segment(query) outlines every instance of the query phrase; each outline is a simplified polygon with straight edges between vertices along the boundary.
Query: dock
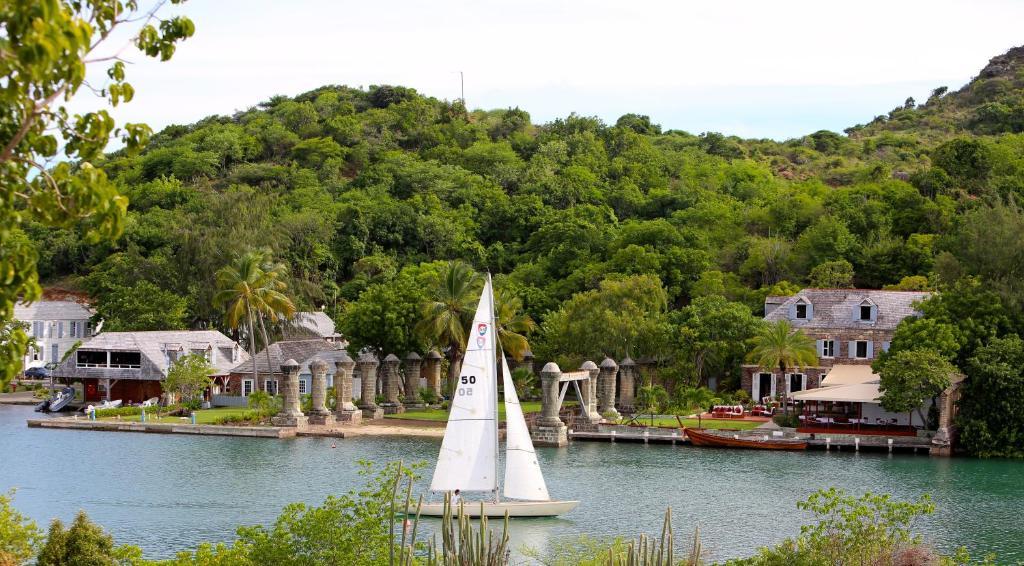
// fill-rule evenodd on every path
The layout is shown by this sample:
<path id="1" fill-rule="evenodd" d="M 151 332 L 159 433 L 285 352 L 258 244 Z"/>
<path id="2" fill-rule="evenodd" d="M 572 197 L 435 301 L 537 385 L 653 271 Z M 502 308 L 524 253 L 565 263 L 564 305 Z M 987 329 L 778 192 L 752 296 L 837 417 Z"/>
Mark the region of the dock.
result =
<path id="1" fill-rule="evenodd" d="M 600 428 L 603 430 L 593 431 L 580 431 L 568 430 L 568 436 L 570 440 L 589 441 L 619 442 L 652 444 L 689 444 L 689 440 L 678 430 L 645 427 L 612 427 L 608 430 L 604 430 L 605 426 Z"/>
<path id="2" fill-rule="evenodd" d="M 28 428 L 39 428 L 117 432 L 155 433 L 160 434 L 186 434 L 210 436 L 223 436 L 269 438 L 288 438 L 296 436 L 296 430 L 281 427 L 210 425 L 204 424 L 194 425 L 190 424 L 132 422 L 128 421 L 92 421 L 87 419 L 48 418 L 44 419 L 27 419 Z"/>
<path id="3" fill-rule="evenodd" d="M 930 439 L 904 436 L 860 435 L 835 434 L 830 436 L 816 434 L 814 438 L 807 438 L 808 450 L 850 452 L 873 452 L 929 454 L 932 447 Z M 664 428 L 615 426 L 609 427 L 602 425 L 595 431 L 567 431 L 570 441 L 617 442 L 652 444 L 691 445 L 690 441 L 677 430 Z M 740 436 L 751 436 L 754 431 L 744 431 Z"/>

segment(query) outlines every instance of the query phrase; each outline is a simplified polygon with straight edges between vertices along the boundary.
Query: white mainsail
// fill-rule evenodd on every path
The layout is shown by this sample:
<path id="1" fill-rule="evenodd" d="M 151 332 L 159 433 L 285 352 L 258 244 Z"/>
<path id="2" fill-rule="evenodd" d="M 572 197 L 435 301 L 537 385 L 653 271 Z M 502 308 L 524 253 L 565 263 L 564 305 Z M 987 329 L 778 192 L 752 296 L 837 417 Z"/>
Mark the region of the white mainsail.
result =
<path id="1" fill-rule="evenodd" d="M 495 335 L 493 316 L 493 296 L 489 277 L 483 290 L 471 328 L 459 379 L 452 398 L 452 405 L 445 433 L 431 485 L 432 491 L 495 491 L 497 487 L 497 391 Z"/>
<path id="2" fill-rule="evenodd" d="M 532 501 L 549 501 L 550 497 L 543 476 L 524 416 L 507 363 L 502 355 L 503 384 L 506 415 L 506 448 L 504 482 L 504 496 L 511 498 Z"/>

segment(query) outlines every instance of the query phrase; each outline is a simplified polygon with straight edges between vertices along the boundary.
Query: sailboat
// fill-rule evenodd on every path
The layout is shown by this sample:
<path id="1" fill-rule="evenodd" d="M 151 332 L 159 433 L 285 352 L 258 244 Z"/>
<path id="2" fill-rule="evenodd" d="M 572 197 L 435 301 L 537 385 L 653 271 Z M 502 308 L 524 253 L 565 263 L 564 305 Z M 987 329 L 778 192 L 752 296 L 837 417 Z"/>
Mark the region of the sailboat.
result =
<path id="1" fill-rule="evenodd" d="M 580 502 L 551 500 L 505 358 L 500 355 L 494 317 L 494 299 L 491 279 L 488 275 L 471 328 L 458 383 L 455 389 L 448 421 L 430 488 L 433 492 L 490 493 L 494 499 L 487 501 L 464 501 L 463 512 L 470 516 L 485 516 L 537 517 L 556 516 L 573 510 Z M 503 489 L 499 490 L 498 475 L 498 418 L 497 365 L 501 358 L 507 422 Z M 423 503 L 420 515 L 443 516 L 443 503 Z M 502 500 L 499 493 L 510 499 Z"/>

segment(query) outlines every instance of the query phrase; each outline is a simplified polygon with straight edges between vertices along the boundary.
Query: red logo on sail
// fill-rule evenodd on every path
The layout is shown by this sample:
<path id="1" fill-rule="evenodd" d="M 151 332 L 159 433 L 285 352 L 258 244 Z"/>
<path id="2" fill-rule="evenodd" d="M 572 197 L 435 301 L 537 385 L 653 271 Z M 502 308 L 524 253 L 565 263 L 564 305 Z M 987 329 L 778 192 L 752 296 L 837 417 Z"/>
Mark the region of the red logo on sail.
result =
<path id="1" fill-rule="evenodd" d="M 488 325 L 485 323 L 479 323 L 477 329 L 478 333 L 480 336 L 484 336 L 486 334 Z"/>

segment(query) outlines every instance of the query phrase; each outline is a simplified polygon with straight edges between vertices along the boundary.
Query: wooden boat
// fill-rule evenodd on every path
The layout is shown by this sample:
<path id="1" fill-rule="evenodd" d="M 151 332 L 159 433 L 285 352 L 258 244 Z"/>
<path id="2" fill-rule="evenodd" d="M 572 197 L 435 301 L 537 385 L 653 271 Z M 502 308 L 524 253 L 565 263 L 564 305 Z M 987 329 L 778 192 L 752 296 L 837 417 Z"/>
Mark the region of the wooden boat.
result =
<path id="1" fill-rule="evenodd" d="M 711 433 L 705 430 L 683 427 L 683 432 L 690 440 L 694 446 L 756 449 L 771 450 L 805 450 L 808 445 L 806 441 L 795 439 L 784 439 L 770 438 L 766 439 L 750 438 L 741 438 L 737 436 L 728 436 Z"/>

